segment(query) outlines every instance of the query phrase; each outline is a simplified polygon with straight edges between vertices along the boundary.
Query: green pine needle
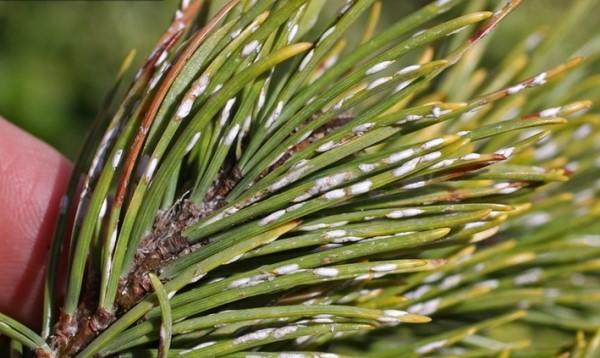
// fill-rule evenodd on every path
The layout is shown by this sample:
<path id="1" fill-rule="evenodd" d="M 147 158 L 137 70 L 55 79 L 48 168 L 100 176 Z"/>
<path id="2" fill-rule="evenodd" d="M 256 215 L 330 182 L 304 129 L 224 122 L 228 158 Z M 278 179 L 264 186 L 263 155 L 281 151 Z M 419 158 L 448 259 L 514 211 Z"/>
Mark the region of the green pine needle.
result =
<path id="1" fill-rule="evenodd" d="M 560 24 L 517 40 L 500 65 L 486 63 L 485 52 L 500 40 L 491 34 L 518 7 L 520 0 L 486 1 L 437 0 L 387 26 L 377 26 L 387 4 L 373 0 L 340 1 L 334 15 L 325 10 L 335 3 L 318 0 L 233 0 L 222 6 L 198 0 L 182 2 L 170 26 L 126 90 L 118 91 L 134 54 L 126 58 L 113 89 L 81 153 L 62 207 L 49 259 L 41 336 L 0 314 L 0 333 L 11 337 L 14 355 L 29 350 L 43 357 L 143 356 L 240 357 L 399 357 L 553 356 L 596 357 L 600 349 L 600 239 L 599 233 L 600 117 L 597 113 L 599 45 L 592 33 L 574 54 L 559 51 L 596 0 L 575 3 Z M 62 246 L 69 242 L 69 271 L 64 305 L 58 306 L 56 269 Z"/>

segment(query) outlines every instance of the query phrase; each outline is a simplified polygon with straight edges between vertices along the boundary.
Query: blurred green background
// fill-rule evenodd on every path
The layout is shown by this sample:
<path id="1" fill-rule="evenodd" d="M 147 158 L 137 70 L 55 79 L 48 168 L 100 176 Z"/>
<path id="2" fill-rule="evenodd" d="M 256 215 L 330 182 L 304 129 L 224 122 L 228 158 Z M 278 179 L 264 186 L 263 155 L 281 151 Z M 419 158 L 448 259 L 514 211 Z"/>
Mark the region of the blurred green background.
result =
<path id="1" fill-rule="evenodd" d="M 166 27 L 177 4 L 175 0 L 158 1 L 0 1 L 0 114 L 54 146 L 70 158 L 75 157 L 83 139 L 85 132 L 113 81 L 123 57 L 133 48 L 137 49 L 136 66 L 147 55 L 156 40 Z M 499 42 L 497 38 L 486 60 L 489 64 L 498 62 L 501 58 L 520 37 L 545 24 L 550 26 L 556 22 L 573 0 L 527 0 L 500 28 L 496 36 L 501 37 Z M 422 6 L 430 1 L 423 0 L 384 0 L 384 10 L 381 26 L 400 17 L 411 9 Z M 581 24 L 582 34 L 598 20 L 597 16 L 591 16 L 589 24 Z M 331 0 L 331 6 L 338 6 L 341 1 Z"/>

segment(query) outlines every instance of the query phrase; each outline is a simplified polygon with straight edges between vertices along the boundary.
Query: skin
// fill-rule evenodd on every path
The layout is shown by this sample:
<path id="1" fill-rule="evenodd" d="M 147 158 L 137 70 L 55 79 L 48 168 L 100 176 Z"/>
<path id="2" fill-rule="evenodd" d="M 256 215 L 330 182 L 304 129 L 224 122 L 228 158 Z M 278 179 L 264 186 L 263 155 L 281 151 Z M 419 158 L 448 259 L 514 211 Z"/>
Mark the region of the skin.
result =
<path id="1" fill-rule="evenodd" d="M 33 327 L 37 327 L 41 318 L 42 286 L 46 260 L 54 225 L 62 195 L 65 191 L 71 170 L 71 165 L 59 152 L 0 117 L 0 311 L 9 315 Z"/>

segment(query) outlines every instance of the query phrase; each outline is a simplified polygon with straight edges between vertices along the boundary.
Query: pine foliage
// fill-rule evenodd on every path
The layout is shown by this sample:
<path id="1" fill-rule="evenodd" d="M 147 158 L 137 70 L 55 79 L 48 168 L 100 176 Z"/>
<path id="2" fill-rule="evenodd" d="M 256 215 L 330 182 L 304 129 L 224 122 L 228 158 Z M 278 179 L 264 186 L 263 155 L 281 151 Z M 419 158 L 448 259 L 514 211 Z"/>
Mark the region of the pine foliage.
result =
<path id="1" fill-rule="evenodd" d="M 182 2 L 171 24 L 127 89 L 119 90 L 133 56 L 128 56 L 78 159 L 68 192 L 64 198 L 49 259 L 42 331 L 38 334 L 1 314 L 0 332 L 12 338 L 14 351 L 33 351 L 42 357 L 142 356 L 239 357 L 512 357 L 547 356 L 596 357 L 600 355 L 600 237 L 597 222 L 600 215 L 600 118 L 593 108 L 600 77 L 592 74 L 600 56 L 600 41 L 592 37 L 572 54 L 559 49 L 595 1 L 576 1 L 560 24 L 517 40 L 501 64 L 488 65 L 482 58 L 494 41 L 493 31 L 521 2 L 437 0 L 379 30 L 377 22 L 386 5 L 374 0 L 341 1 L 335 15 L 324 11 L 325 0 L 233 0 L 220 7 L 204 1 Z M 65 302 L 56 301 L 58 261 L 66 254 L 69 263 Z"/>

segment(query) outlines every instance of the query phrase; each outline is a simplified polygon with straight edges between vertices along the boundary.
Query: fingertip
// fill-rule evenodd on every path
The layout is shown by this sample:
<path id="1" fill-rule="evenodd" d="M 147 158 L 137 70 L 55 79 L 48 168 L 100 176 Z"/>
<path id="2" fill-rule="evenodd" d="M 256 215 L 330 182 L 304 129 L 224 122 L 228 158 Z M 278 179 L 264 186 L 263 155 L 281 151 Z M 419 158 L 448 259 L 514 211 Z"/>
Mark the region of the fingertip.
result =
<path id="1" fill-rule="evenodd" d="M 0 118 L 0 282 L 0 311 L 10 315 L 29 324 L 36 325 L 41 317 L 41 291 L 47 254 L 60 201 L 65 190 L 72 166 L 63 156 L 54 149 L 15 126 Z"/>

